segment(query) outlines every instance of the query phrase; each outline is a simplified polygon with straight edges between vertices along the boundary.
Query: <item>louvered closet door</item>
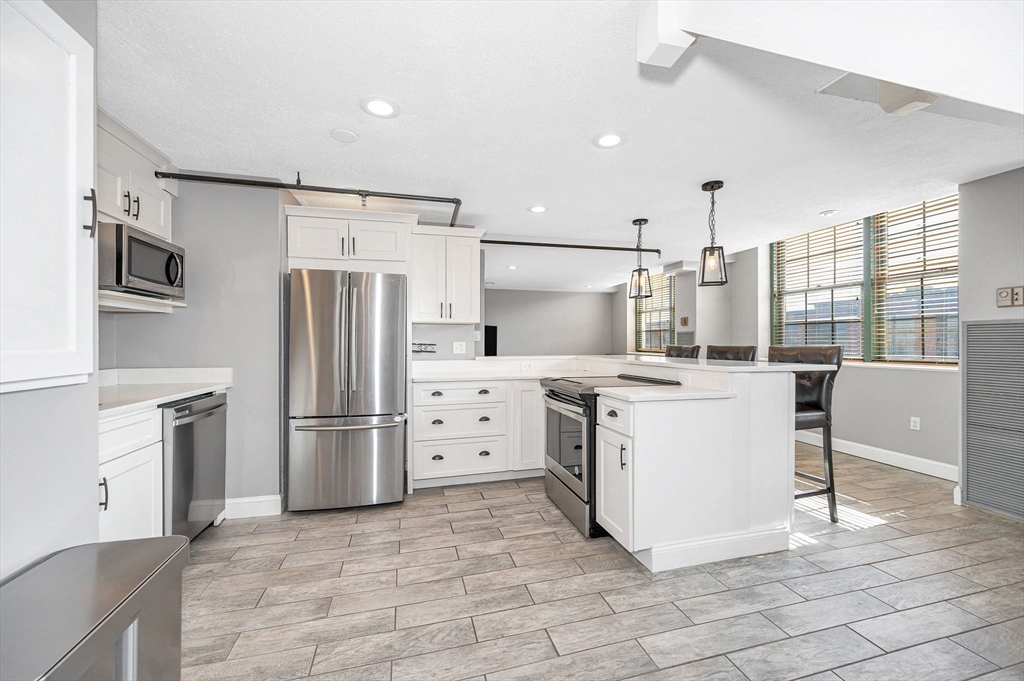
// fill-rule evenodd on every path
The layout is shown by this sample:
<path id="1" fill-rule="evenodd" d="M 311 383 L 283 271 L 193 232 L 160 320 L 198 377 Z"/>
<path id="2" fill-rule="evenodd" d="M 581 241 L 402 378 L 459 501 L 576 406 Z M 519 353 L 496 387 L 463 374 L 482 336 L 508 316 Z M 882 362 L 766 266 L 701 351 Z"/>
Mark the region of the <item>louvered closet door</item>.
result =
<path id="1" fill-rule="evenodd" d="M 964 324 L 964 418 L 963 469 L 961 477 L 963 497 L 966 504 L 1024 520 L 1024 322 L 1005 322 L 969 322 Z"/>

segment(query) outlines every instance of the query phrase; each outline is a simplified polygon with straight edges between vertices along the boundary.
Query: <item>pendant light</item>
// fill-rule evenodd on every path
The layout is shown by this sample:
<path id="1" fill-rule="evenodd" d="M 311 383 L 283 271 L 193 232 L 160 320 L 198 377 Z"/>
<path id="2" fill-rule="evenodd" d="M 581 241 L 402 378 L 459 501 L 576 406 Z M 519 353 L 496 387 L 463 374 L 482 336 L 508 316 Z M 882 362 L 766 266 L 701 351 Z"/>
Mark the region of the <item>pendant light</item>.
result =
<path id="1" fill-rule="evenodd" d="M 642 266 L 642 226 L 648 223 L 647 219 L 640 218 L 632 220 L 632 224 L 637 227 L 637 268 L 632 271 L 629 288 L 629 299 L 638 299 L 649 298 L 653 296 L 649 272 L 648 269 Z"/>
<path id="2" fill-rule="evenodd" d="M 726 265 L 723 247 L 716 245 L 715 202 L 715 192 L 723 188 L 724 183 L 719 180 L 705 182 L 702 186 L 703 191 L 710 192 L 711 204 L 708 222 L 710 233 L 711 245 L 702 250 L 698 283 L 699 286 L 712 286 L 725 285 L 727 281 Z"/>

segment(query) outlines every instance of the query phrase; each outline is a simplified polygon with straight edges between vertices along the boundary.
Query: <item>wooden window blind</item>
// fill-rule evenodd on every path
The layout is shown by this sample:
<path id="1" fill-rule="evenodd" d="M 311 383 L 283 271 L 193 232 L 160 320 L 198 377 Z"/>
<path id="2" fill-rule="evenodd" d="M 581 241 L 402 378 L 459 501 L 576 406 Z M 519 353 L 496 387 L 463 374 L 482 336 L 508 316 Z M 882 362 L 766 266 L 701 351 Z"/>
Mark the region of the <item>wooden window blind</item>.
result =
<path id="1" fill-rule="evenodd" d="M 675 277 L 657 274 L 651 275 L 652 297 L 636 300 L 636 347 L 638 351 L 648 350 L 661 351 L 675 342 Z"/>
<path id="2" fill-rule="evenodd" d="M 956 362 L 958 356 L 958 196 L 954 195 L 877 215 L 872 217 L 872 312 L 871 351 L 873 360 L 943 362 Z"/>
<path id="3" fill-rule="evenodd" d="M 815 231 L 772 244 L 772 343 L 778 345 L 843 345 L 845 357 L 862 357 L 862 299 L 864 275 L 864 222 L 859 220 Z"/>

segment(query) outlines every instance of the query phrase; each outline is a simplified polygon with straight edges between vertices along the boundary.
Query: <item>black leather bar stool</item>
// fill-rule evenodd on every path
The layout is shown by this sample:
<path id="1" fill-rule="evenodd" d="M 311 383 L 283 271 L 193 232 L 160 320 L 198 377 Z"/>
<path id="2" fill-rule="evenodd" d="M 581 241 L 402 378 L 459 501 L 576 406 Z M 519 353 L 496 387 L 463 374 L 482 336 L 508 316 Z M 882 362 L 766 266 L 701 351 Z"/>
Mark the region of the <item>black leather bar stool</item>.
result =
<path id="1" fill-rule="evenodd" d="M 744 361 L 756 361 L 757 346 L 725 346 L 709 345 L 707 348 L 706 359 L 711 360 Z"/>
<path id="2" fill-rule="evenodd" d="M 684 358 L 689 358 L 694 359 L 698 358 L 701 347 L 700 345 L 679 346 L 675 345 L 666 346 L 665 357 Z"/>
<path id="3" fill-rule="evenodd" d="M 768 356 L 770 362 L 836 365 L 836 370 L 801 373 L 795 373 L 796 391 L 795 430 L 822 428 L 823 438 L 824 478 L 797 471 L 796 476 L 824 485 L 824 488 L 795 493 L 796 499 L 827 494 L 830 519 L 833 523 L 838 522 L 832 455 L 832 393 L 836 376 L 842 363 L 843 346 L 770 346 Z"/>

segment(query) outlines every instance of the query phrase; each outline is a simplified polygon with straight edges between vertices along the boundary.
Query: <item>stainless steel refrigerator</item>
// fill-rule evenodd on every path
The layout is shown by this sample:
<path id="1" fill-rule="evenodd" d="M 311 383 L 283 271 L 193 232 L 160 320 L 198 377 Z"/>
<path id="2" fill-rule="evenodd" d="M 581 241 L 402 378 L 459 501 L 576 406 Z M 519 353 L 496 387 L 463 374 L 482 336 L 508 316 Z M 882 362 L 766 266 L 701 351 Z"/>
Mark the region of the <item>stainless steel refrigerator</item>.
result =
<path id="1" fill-rule="evenodd" d="M 285 487 L 287 510 L 303 510 L 337 508 L 402 501 L 403 495 L 406 418 L 406 275 L 297 269 L 290 271 L 288 438 Z"/>

